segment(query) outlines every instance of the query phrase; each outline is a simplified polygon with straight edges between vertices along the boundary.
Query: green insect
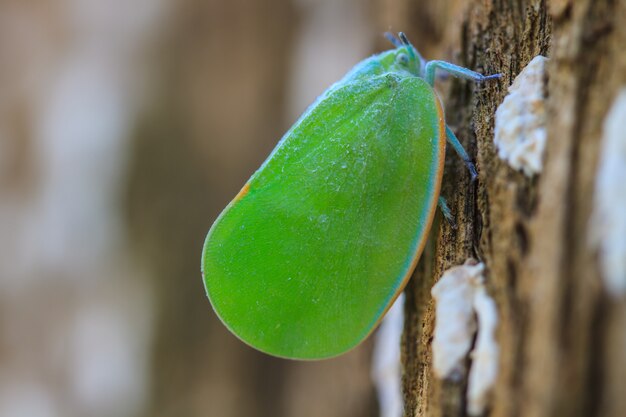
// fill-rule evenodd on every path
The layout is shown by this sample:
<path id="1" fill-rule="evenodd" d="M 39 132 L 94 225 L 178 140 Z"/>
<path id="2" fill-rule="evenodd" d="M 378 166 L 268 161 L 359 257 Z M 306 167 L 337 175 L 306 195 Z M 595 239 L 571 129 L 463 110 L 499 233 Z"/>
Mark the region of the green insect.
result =
<path id="1" fill-rule="evenodd" d="M 364 60 L 318 98 L 283 137 L 270 155 L 216 220 L 208 233 L 203 251 L 202 267 L 205 287 L 214 310 L 229 330 L 252 347 L 275 356 L 298 359 L 319 359 L 337 356 L 356 346 L 370 334 L 407 283 L 423 249 L 438 203 L 449 217 L 445 202 L 439 196 L 444 164 L 446 139 L 464 160 L 474 179 L 477 174 L 465 150 L 445 123 L 441 102 L 433 87 L 436 69 L 443 70 L 455 76 L 476 81 L 499 78 L 500 74 L 486 76 L 443 61 L 425 61 L 401 32 L 398 38 L 388 35 L 395 48 Z"/>

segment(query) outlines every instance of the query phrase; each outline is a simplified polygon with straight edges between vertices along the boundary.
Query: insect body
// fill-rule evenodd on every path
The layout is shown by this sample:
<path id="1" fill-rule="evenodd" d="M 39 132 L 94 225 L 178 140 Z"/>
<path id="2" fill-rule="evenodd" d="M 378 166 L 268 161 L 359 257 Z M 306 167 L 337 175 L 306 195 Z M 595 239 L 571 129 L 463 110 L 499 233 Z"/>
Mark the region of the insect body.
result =
<path id="1" fill-rule="evenodd" d="M 358 345 L 375 327 L 407 282 L 421 253 L 436 210 L 443 171 L 446 138 L 474 171 L 464 150 L 445 123 L 441 103 L 433 87 L 437 67 L 458 76 L 480 81 L 489 78 L 442 61 L 425 62 L 401 33 L 400 40 L 392 38 L 396 48 L 371 57 L 360 63 L 316 100 L 285 135 L 268 158 L 216 220 L 206 238 L 202 263 L 206 291 L 216 313 L 230 330 L 249 345 L 275 356 L 302 359 L 318 359 L 336 356 Z"/>

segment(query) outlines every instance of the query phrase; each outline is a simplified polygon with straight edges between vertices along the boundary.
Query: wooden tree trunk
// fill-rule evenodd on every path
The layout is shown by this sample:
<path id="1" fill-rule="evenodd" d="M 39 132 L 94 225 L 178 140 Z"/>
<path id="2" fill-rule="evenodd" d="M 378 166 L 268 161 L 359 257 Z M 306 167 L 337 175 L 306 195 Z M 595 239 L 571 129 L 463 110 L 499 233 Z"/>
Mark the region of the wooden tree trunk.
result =
<path id="1" fill-rule="evenodd" d="M 497 303 L 500 318 L 497 337 L 500 349 L 499 372 L 488 415 L 495 416 L 626 416 L 626 307 L 624 295 L 610 298 L 604 285 L 597 253 L 591 244 L 590 223 L 604 120 L 618 92 L 626 83 L 626 1 L 567 1 L 440 1 L 422 5 L 419 1 L 380 0 L 381 29 L 405 30 L 426 58 L 448 60 L 485 73 L 503 72 L 501 81 L 478 87 L 463 81 L 450 81 L 441 89 L 446 108 L 446 118 L 478 165 L 479 180 L 471 185 L 461 161 L 449 151 L 442 192 L 456 215 L 458 227 L 455 231 L 446 221 L 435 224 L 433 244 L 427 249 L 407 290 L 406 321 L 403 348 L 405 416 L 466 416 L 467 377 L 458 382 L 441 381 L 433 376 L 431 346 L 435 316 L 430 289 L 445 270 L 471 257 L 485 262 L 488 291 Z M 494 113 L 516 75 L 537 54 L 550 57 L 547 70 L 547 146 L 542 173 L 531 179 L 498 158 L 493 141 Z"/>
<path id="2" fill-rule="evenodd" d="M 438 220 L 433 229 L 431 241 L 407 289 L 405 334 L 402 341 L 406 416 L 466 416 L 467 375 L 457 381 L 438 380 L 432 371 L 432 340 L 435 317 L 431 288 L 445 270 L 471 257 L 485 262 L 487 287 L 498 306 L 499 373 L 488 414 L 494 416 L 626 416 L 626 304 L 623 297 L 608 297 L 589 230 L 604 120 L 620 88 L 626 83 L 626 2 L 622 0 L 519 0 L 506 2 L 459 0 L 372 0 L 378 25 L 370 31 L 404 30 L 426 58 L 448 60 L 484 73 L 503 72 L 501 81 L 478 86 L 452 79 L 437 85 L 446 107 L 446 119 L 477 164 L 480 178 L 472 185 L 463 163 L 449 151 L 442 192 L 454 212 L 458 229 Z M 290 1 L 274 0 L 253 6 L 248 1 L 225 2 L 177 2 L 176 20 L 165 49 L 176 52 L 164 63 L 166 83 L 153 112 L 138 131 L 137 150 L 132 161 L 128 205 L 131 236 L 148 259 L 156 280 L 157 316 L 155 320 L 154 382 L 146 415 L 287 416 L 363 416 L 376 414 L 367 368 L 369 349 L 367 345 L 342 358 L 320 363 L 285 362 L 253 352 L 227 333 L 211 311 L 202 291 L 198 269 L 200 248 L 208 224 L 269 151 L 283 131 L 280 112 L 292 38 L 298 23 Z M 538 53 L 549 57 L 547 84 L 548 142 L 543 172 L 530 179 L 498 158 L 493 142 L 494 113 L 516 75 Z M 245 157 L 248 171 L 235 171 L 244 149 L 250 151 Z M 381 40 L 377 51 L 390 47 Z"/>

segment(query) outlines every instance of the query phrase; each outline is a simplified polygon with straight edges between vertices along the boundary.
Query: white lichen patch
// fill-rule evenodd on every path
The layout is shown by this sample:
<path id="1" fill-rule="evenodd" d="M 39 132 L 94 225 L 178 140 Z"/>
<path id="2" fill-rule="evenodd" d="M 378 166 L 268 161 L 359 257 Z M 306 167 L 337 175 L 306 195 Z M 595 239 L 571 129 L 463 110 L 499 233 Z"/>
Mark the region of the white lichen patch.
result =
<path id="1" fill-rule="evenodd" d="M 496 381 L 498 369 L 499 348 L 495 337 L 495 333 L 498 321 L 497 309 L 494 300 L 487 294 L 486 290 L 481 284 L 475 291 L 473 303 L 478 322 L 478 333 L 475 346 L 471 355 L 472 363 L 469 375 L 467 396 L 468 404 L 468 413 L 473 416 L 482 414 L 488 404 L 491 390 Z"/>
<path id="2" fill-rule="evenodd" d="M 471 347 L 474 334 L 476 330 L 476 324 L 473 309 L 473 300 L 475 289 L 475 281 L 481 279 L 483 270 L 483 264 L 472 265 L 467 263 L 462 266 L 454 267 L 446 271 L 438 282 L 433 286 L 431 293 L 436 302 L 436 321 L 432 346 L 433 350 L 433 369 L 436 376 L 440 378 L 460 379 L 464 372 L 464 362 Z"/>
<path id="3" fill-rule="evenodd" d="M 400 295 L 383 320 L 377 332 L 374 347 L 372 369 L 372 378 L 377 391 L 381 417 L 403 417 L 403 402 L 401 386 L 401 338 L 404 322 L 404 293 Z"/>
<path id="4" fill-rule="evenodd" d="M 508 89 L 508 94 L 498 108 L 495 115 L 495 133 L 494 142 L 497 148 L 499 157 L 507 162 L 514 169 L 521 170 L 529 177 L 541 172 L 544 151 L 546 144 L 546 131 L 545 88 L 544 83 L 547 58 L 542 56 L 536 56 L 520 73 Z"/>
<path id="5" fill-rule="evenodd" d="M 478 327 L 478 332 L 474 349 L 471 354 L 472 364 L 469 372 L 467 398 L 469 415 L 480 415 L 486 408 L 491 390 L 497 378 L 499 349 L 495 339 L 495 331 L 498 320 L 495 302 L 490 298 L 484 286 L 484 264 L 469 260 L 464 265 L 450 268 L 435 285 L 432 290 L 432 294 L 436 301 L 436 322 L 433 343 L 433 371 L 438 378 L 455 380 L 462 377 L 465 371 L 465 362 Z"/>
<path id="6" fill-rule="evenodd" d="M 619 92 L 605 119 L 603 126 L 603 134 L 597 174 L 595 183 L 593 212 L 589 227 L 589 232 L 592 246 L 597 249 L 600 268 L 605 288 L 610 295 L 616 298 L 626 297 L 626 187 L 624 183 L 626 179 L 626 130 L 623 125 L 626 118 L 626 87 Z"/>

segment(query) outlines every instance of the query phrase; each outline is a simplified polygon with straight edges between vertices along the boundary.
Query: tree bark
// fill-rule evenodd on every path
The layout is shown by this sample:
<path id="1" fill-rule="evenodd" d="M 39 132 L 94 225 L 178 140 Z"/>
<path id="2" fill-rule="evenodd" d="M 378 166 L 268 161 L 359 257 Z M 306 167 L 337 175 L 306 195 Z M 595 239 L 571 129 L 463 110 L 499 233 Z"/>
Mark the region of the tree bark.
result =
<path id="1" fill-rule="evenodd" d="M 595 252 L 589 244 L 589 223 L 604 120 L 620 86 L 626 84 L 626 6 L 623 0 L 498 1 L 442 0 L 422 3 L 416 0 L 374 0 L 377 24 L 371 31 L 404 30 L 426 59 L 444 59 L 484 73 L 503 72 L 501 81 L 480 85 L 451 79 L 436 86 L 446 107 L 446 119 L 475 161 L 480 174 L 474 184 L 459 158 L 449 152 L 442 191 L 455 215 L 456 230 L 437 216 L 430 242 L 407 289 L 405 333 L 402 340 L 406 416 L 466 416 L 467 374 L 457 381 L 437 380 L 432 371 L 432 340 L 435 318 L 431 287 L 447 269 L 471 257 L 486 263 L 487 289 L 498 305 L 499 372 L 488 415 L 499 416 L 626 416 L 626 306 L 624 300 L 607 297 Z M 128 206 L 131 237 L 154 271 L 157 305 L 155 323 L 154 378 L 147 415 L 292 416 L 366 416 L 377 412 L 368 376 L 369 349 L 368 344 L 341 358 L 319 363 L 284 362 L 255 353 L 228 334 L 213 315 L 203 293 L 198 269 L 202 240 L 211 221 L 270 150 L 282 132 L 281 113 L 292 37 L 298 24 L 288 1 L 275 0 L 254 6 L 249 2 L 179 2 L 167 49 L 163 90 L 157 94 L 155 108 L 138 129 L 135 157 L 131 160 Z M 493 142 L 494 113 L 516 75 L 538 53 L 549 57 L 547 88 L 548 143 L 543 172 L 532 179 L 499 160 Z M 376 50 L 390 48 L 382 39 Z"/>
<path id="2" fill-rule="evenodd" d="M 461 161 L 449 151 L 442 192 L 456 216 L 457 229 L 442 221 L 433 226 L 433 236 L 407 289 L 405 332 L 403 342 L 405 416 L 466 416 L 467 374 L 457 382 L 436 379 L 433 374 L 431 346 L 435 317 L 430 289 L 445 270 L 471 257 L 485 262 L 488 291 L 497 303 L 500 318 L 497 337 L 500 348 L 499 372 L 488 414 L 494 416 L 626 416 L 626 305 L 623 297 L 609 297 L 603 283 L 597 254 L 590 243 L 590 221 L 603 122 L 620 87 L 626 84 L 626 1 L 574 1 L 441 1 L 428 4 L 402 0 L 380 0 L 380 27 L 405 30 L 427 59 L 444 59 L 484 73 L 502 72 L 500 82 L 478 85 L 452 79 L 440 89 L 446 109 L 446 119 L 476 162 L 479 173 L 478 181 L 472 185 Z M 498 158 L 493 141 L 494 113 L 516 75 L 537 54 L 550 57 L 547 70 L 547 146 L 542 173 L 530 179 Z"/>

